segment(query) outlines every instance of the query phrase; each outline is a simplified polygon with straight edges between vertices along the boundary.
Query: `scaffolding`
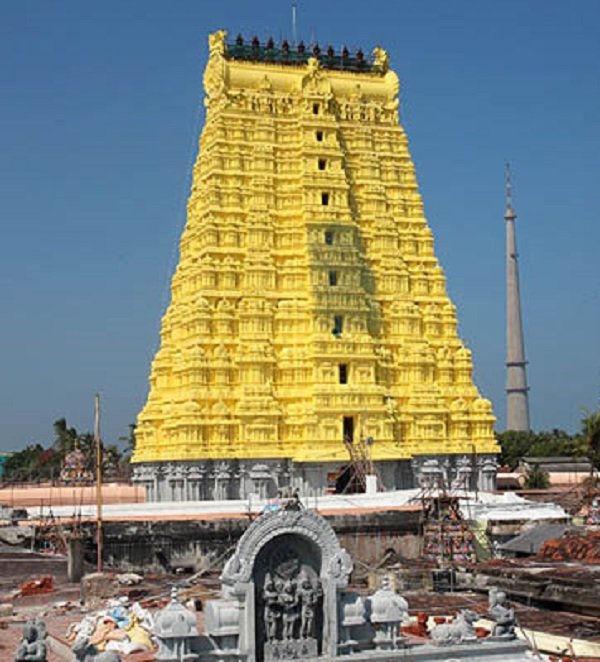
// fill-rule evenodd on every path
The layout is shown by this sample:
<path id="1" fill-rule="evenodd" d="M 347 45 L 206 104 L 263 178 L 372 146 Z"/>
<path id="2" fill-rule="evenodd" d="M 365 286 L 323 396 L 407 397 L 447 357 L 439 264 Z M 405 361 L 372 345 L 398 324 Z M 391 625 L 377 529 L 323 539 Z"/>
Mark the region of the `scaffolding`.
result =
<path id="1" fill-rule="evenodd" d="M 367 491 L 367 476 L 375 476 L 378 490 L 382 488 L 382 483 L 371 457 L 371 448 L 374 441 L 372 437 L 368 437 L 357 442 L 353 442 L 352 437 L 344 436 L 344 444 L 349 454 L 349 462 L 340 473 L 338 480 L 342 479 L 345 483 L 341 493 L 363 493 Z"/>

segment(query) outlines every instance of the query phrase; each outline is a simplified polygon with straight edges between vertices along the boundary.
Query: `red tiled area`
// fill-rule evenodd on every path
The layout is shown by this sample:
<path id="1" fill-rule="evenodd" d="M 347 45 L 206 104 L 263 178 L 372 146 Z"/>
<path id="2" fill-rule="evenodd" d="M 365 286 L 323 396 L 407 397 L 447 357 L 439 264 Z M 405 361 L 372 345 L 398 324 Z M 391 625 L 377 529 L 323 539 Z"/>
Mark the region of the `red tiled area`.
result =
<path id="1" fill-rule="evenodd" d="M 568 533 L 560 539 L 547 540 L 542 546 L 538 555 L 538 558 L 545 561 L 560 561 L 567 562 L 579 561 L 585 563 L 597 564 L 600 563 L 600 531 L 594 531 L 590 530 L 580 535 L 573 533 Z"/>

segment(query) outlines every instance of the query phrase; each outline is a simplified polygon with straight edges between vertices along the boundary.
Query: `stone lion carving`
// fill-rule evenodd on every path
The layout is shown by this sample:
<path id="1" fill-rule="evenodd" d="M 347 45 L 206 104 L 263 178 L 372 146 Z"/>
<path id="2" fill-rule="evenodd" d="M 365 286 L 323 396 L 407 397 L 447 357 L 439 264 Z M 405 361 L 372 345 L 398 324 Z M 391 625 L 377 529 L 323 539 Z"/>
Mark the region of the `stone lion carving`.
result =
<path id="1" fill-rule="evenodd" d="M 209 51 L 210 55 L 222 55 L 225 53 L 225 49 L 226 31 L 220 30 L 209 35 Z"/>
<path id="2" fill-rule="evenodd" d="M 454 621 L 450 623 L 439 624 L 431 630 L 431 638 L 434 644 L 439 645 L 453 645 L 476 639 L 476 635 L 473 623 L 479 619 L 479 615 L 471 610 L 466 609 L 461 611 Z"/>

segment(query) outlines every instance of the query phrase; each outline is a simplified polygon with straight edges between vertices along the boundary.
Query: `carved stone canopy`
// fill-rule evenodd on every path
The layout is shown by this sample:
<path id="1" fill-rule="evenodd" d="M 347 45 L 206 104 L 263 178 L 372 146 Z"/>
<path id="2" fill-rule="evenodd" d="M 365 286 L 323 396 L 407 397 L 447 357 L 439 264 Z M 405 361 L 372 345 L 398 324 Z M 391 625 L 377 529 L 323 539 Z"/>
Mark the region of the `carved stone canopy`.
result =
<path id="1" fill-rule="evenodd" d="M 266 512 L 251 525 L 240 539 L 234 554 L 226 564 L 221 577 L 223 584 L 231 587 L 238 583 L 251 581 L 256 559 L 263 548 L 271 541 L 280 536 L 293 535 L 303 537 L 319 549 L 321 561 L 321 576 L 335 581 L 338 586 L 347 585 L 348 576 L 352 570 L 352 562 L 347 552 L 341 547 L 333 529 L 323 517 L 313 511 L 303 509 L 299 510 L 283 510 Z"/>

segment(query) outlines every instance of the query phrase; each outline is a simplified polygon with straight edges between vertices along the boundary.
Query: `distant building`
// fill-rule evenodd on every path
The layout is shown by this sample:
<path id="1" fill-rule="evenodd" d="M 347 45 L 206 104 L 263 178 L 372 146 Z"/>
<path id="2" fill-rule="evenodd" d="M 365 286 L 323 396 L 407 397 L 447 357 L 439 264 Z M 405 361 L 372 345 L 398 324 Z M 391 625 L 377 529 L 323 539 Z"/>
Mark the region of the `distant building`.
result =
<path id="1" fill-rule="evenodd" d="M 587 458 L 583 458 L 563 456 L 551 456 L 547 457 L 524 457 L 520 463 L 517 471 L 525 475 L 529 473 L 536 466 L 548 475 L 551 486 L 569 486 L 576 485 L 592 475 L 592 464 Z"/>

